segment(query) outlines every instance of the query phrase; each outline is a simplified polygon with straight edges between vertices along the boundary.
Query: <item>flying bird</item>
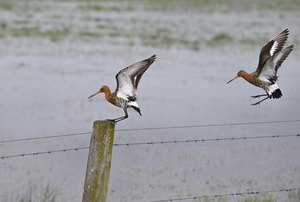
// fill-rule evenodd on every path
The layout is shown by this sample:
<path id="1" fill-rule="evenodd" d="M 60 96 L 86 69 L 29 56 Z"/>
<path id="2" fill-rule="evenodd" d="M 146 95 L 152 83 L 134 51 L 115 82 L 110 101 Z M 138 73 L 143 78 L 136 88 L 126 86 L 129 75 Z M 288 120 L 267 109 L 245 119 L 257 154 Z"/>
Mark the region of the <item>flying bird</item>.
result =
<path id="1" fill-rule="evenodd" d="M 293 44 L 283 49 L 283 47 L 287 39 L 290 31 L 286 29 L 274 37 L 264 46 L 262 48 L 260 53 L 258 66 L 256 70 L 250 74 L 243 70 L 240 70 L 234 78 L 227 82 L 227 84 L 236 79 L 240 77 L 244 78 L 247 81 L 252 84 L 265 90 L 266 94 L 251 96 L 253 98 L 265 97 L 263 99 L 251 105 L 256 105 L 268 99 L 277 99 L 281 97 L 282 93 L 279 87 L 276 82 L 278 79 L 277 72 L 279 68 L 283 62 L 288 56 L 294 48 Z"/>
<path id="2" fill-rule="evenodd" d="M 117 73 L 115 77 L 117 82 L 116 90 L 112 93 L 109 87 L 105 85 L 100 88 L 97 92 L 88 97 L 89 99 L 98 94 L 103 92 L 107 101 L 112 104 L 118 107 L 123 108 L 125 114 L 126 115 L 115 119 L 108 119 L 111 121 L 118 122 L 127 118 L 128 118 L 128 114 L 127 109 L 132 108 L 136 111 L 141 115 L 141 111 L 137 102 L 137 93 L 136 93 L 139 82 L 142 76 L 145 72 L 156 59 L 156 54 L 147 59 L 137 62 L 121 70 Z"/>

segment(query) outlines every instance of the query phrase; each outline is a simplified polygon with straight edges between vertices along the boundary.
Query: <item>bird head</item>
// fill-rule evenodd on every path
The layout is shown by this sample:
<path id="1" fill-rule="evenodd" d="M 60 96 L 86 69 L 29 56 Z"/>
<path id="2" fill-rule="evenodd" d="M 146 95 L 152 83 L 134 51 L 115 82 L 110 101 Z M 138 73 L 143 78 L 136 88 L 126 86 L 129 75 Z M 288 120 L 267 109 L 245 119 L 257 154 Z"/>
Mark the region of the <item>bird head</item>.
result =
<path id="1" fill-rule="evenodd" d="M 238 78 L 243 76 L 244 72 L 244 70 L 240 70 L 235 77 L 228 81 L 227 84 Z"/>
<path id="2" fill-rule="evenodd" d="M 106 88 L 109 88 L 106 86 L 102 86 L 97 92 L 89 96 L 88 99 L 89 99 L 98 94 L 106 91 Z"/>

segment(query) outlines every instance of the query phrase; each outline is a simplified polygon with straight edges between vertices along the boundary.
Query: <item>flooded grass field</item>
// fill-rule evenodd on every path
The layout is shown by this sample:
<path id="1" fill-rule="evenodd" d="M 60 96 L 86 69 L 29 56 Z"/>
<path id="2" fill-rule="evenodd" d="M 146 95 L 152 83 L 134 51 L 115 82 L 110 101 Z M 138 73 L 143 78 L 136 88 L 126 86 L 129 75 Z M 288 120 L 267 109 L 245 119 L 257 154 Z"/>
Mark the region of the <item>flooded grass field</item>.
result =
<path id="1" fill-rule="evenodd" d="M 0 141 L 7 140 L 70 134 L 90 131 L 94 120 L 123 116 L 123 110 L 115 107 L 106 102 L 102 94 L 89 101 L 88 96 L 105 84 L 115 89 L 115 74 L 122 68 L 156 53 L 158 59 L 145 74 L 139 85 L 139 102 L 143 117 L 129 109 L 129 119 L 116 124 L 115 143 L 163 141 L 280 135 L 295 135 L 300 133 L 299 122 L 294 120 L 300 120 L 300 69 L 299 65 L 300 23 L 300 1 L 295 0 L 279 1 L 198 0 L 180 1 L 149 0 L 91 1 L 70 0 L 62 1 L 17 1 L 1 0 L 0 8 Z M 300 188 L 300 137 L 262 139 L 145 145 L 122 147 L 114 147 L 108 197 L 108 202 L 123 201 L 137 202 L 243 192 Z M 88 149 L 78 151 L 0 159 L 0 201 L 81 201 L 88 153 Z M 294 44 L 295 48 L 279 70 L 279 84 L 284 96 L 277 100 L 268 100 L 257 106 L 249 105 L 255 101 L 250 96 L 263 93 L 261 89 L 251 86 L 242 79 L 226 84 L 241 69 L 251 72 L 256 69 L 260 49 L 274 36 L 287 28 L 291 31 L 286 46 Z M 90 134 L 65 137 L 6 143 L 0 143 L 0 156 L 83 147 L 89 145 Z M 287 202 L 300 201 L 299 191 L 258 194 L 254 196 L 234 196 L 198 199 L 190 201 Z M 121 131 L 127 129 L 169 127 L 178 127 L 162 130 L 145 130 Z M 265 124 L 237 124 L 263 122 Z M 266 122 L 285 121 L 274 123 Z"/>

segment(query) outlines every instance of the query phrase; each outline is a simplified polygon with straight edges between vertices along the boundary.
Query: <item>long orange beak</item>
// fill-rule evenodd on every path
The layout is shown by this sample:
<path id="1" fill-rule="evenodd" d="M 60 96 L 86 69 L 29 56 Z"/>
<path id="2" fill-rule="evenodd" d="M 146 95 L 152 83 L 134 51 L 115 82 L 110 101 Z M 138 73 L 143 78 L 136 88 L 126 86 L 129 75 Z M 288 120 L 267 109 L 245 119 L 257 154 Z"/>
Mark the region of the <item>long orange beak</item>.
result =
<path id="1" fill-rule="evenodd" d="M 239 76 L 235 76 L 234 78 L 227 82 L 227 84 L 238 78 L 239 78 Z"/>
<path id="2" fill-rule="evenodd" d="M 97 92 L 89 96 L 88 99 L 89 99 L 98 94 L 102 92 L 99 90 Z"/>

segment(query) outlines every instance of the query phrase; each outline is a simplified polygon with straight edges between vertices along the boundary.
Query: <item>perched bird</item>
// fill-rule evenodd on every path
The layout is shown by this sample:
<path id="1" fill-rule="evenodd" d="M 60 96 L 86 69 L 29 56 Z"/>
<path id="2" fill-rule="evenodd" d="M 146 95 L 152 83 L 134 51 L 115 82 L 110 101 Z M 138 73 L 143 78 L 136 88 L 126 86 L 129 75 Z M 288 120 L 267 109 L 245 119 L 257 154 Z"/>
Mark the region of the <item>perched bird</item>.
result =
<path id="1" fill-rule="evenodd" d="M 103 92 L 107 101 L 114 105 L 123 109 L 125 113 L 125 116 L 109 120 L 111 121 L 118 122 L 127 118 L 128 116 L 127 108 L 132 108 L 138 112 L 141 116 L 141 112 L 137 100 L 137 95 L 136 93 L 139 82 L 142 76 L 145 72 L 156 59 L 156 55 L 154 55 L 149 58 L 135 63 L 119 71 L 116 76 L 117 85 L 116 89 L 112 94 L 109 86 L 103 86 L 95 93 L 88 97 L 89 99 L 98 94 Z"/>
<path id="2" fill-rule="evenodd" d="M 252 96 L 252 98 L 256 98 L 264 96 L 265 98 L 251 105 L 256 105 L 262 102 L 267 99 L 277 99 L 281 97 L 282 93 L 278 86 L 276 82 L 278 78 L 277 75 L 277 71 L 283 62 L 288 56 L 293 49 L 293 45 L 287 46 L 289 47 L 282 49 L 287 39 L 290 31 L 286 29 L 273 38 L 262 48 L 260 53 L 258 66 L 256 70 L 250 74 L 243 70 L 240 70 L 234 78 L 227 82 L 228 83 L 240 77 L 244 78 L 247 81 L 252 84 L 265 90 L 266 94 Z"/>

